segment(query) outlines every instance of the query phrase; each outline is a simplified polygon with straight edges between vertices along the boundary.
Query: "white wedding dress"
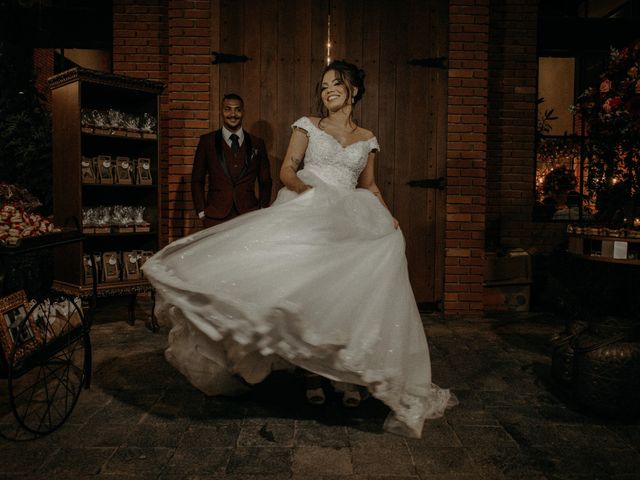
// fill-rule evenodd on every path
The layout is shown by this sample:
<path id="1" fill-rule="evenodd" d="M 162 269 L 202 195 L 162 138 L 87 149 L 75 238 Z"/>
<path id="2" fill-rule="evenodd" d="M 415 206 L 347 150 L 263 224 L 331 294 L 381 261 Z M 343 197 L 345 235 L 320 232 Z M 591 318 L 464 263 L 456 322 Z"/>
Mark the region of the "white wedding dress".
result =
<path id="1" fill-rule="evenodd" d="M 146 262 L 143 271 L 157 289 L 157 317 L 172 324 L 166 358 L 198 388 L 210 395 L 237 393 L 246 387 L 236 376 L 256 384 L 278 367 L 292 364 L 337 381 L 362 385 L 391 409 L 384 429 L 407 436 L 420 437 L 424 420 L 441 416 L 446 407 L 456 403 L 449 391 L 431 384 L 431 368 L 426 338 L 408 278 L 403 234 L 394 228 L 391 215 L 371 192 L 355 187 L 370 151 L 380 148 L 375 137 L 343 147 L 331 136 L 317 127 L 305 116 L 292 125 L 306 131 L 309 141 L 300 178 L 314 187 L 299 195 L 283 187 L 271 207 L 247 214 L 173 242 Z"/>

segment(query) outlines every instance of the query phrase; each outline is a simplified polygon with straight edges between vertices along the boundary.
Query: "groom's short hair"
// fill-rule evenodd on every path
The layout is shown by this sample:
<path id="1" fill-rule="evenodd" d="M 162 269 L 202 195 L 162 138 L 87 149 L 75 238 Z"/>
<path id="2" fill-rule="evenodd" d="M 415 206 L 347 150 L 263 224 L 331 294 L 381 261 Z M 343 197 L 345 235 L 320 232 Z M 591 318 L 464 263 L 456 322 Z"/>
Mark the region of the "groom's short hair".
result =
<path id="1" fill-rule="evenodd" d="M 226 100 L 239 100 L 241 104 L 243 108 L 244 106 L 244 102 L 241 96 L 235 93 L 228 93 L 223 95 L 222 102 Z"/>

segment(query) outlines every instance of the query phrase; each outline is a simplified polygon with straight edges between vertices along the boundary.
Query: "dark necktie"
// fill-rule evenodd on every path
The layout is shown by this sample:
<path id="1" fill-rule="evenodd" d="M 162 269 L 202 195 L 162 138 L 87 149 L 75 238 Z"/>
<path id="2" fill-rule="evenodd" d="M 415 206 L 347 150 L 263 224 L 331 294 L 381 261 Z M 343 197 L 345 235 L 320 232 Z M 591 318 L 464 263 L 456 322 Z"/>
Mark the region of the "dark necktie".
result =
<path id="1" fill-rule="evenodd" d="M 231 149 L 235 156 L 236 153 L 237 154 L 240 148 L 238 135 L 234 134 L 230 134 L 231 145 Z"/>

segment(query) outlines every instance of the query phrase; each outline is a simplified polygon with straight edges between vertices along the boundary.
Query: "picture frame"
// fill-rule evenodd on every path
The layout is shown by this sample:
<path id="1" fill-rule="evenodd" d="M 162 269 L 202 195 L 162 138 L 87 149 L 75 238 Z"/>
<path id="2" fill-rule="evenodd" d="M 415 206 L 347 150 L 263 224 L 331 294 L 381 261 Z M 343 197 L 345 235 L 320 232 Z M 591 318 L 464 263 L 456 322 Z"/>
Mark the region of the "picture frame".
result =
<path id="1" fill-rule="evenodd" d="M 91 256 L 88 254 L 83 254 L 83 283 L 86 285 L 93 285 L 93 279 L 94 269 L 93 269 Z"/>
<path id="2" fill-rule="evenodd" d="M 103 252 L 102 257 L 102 262 L 104 281 L 107 282 L 116 282 L 120 280 L 120 271 L 119 252 L 113 251 Z"/>
<path id="3" fill-rule="evenodd" d="M 151 160 L 148 158 L 144 158 L 142 157 L 137 159 L 136 163 L 136 167 L 137 183 L 141 185 L 151 185 L 153 182 L 151 171 Z"/>
<path id="4" fill-rule="evenodd" d="M 132 167 L 130 158 L 125 156 L 116 156 L 115 174 L 115 183 L 120 184 L 132 184 Z"/>
<path id="5" fill-rule="evenodd" d="M 153 256 L 155 252 L 151 251 L 141 250 L 142 251 L 138 251 L 138 265 L 140 273 L 140 278 L 144 278 L 144 273 L 142 269 L 147 260 Z"/>
<path id="6" fill-rule="evenodd" d="M 46 337 L 46 341 L 49 342 L 62 334 L 65 334 L 78 327 L 82 327 L 83 323 L 81 315 L 82 303 L 80 297 L 76 297 L 71 300 L 70 298 L 51 299 L 47 299 L 43 302 L 34 303 L 31 308 L 31 315 L 35 324 L 40 332 Z"/>
<path id="7" fill-rule="evenodd" d="M 18 362 L 29 353 L 38 348 L 41 343 L 41 333 L 31 315 L 28 319 L 29 309 L 29 305 L 24 289 L 3 297 L 0 300 L 0 342 L 5 361 L 10 364 L 12 360 L 14 364 Z M 15 353 L 12 359 L 12 354 L 15 350 Z"/>
<path id="8" fill-rule="evenodd" d="M 138 262 L 138 258 L 139 254 L 138 251 L 122 251 L 123 261 L 122 259 L 124 279 L 129 280 L 135 280 L 140 279 L 140 272 Z"/>
<path id="9" fill-rule="evenodd" d="M 113 162 L 111 156 L 107 155 L 99 155 L 97 159 L 97 171 L 98 175 L 99 183 L 105 184 L 109 184 L 113 183 Z"/>
<path id="10" fill-rule="evenodd" d="M 81 180 L 83 184 L 96 184 L 96 177 L 94 169 L 94 163 L 95 163 L 93 158 L 89 157 L 82 156 L 81 163 Z"/>

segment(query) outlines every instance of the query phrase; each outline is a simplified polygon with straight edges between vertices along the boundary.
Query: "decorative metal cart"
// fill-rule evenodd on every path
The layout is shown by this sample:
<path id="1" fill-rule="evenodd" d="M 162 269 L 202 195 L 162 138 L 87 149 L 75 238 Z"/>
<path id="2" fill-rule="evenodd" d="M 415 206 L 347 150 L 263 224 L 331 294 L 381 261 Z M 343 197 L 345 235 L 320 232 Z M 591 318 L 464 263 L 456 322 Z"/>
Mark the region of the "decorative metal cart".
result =
<path id="1" fill-rule="evenodd" d="M 91 376 L 91 345 L 90 336 L 92 300 L 85 316 L 78 298 L 49 290 L 44 293 L 40 292 L 34 300 L 28 303 L 24 291 L 14 292 L 2 298 L 0 326 L 1 337 L 0 368 L 0 377 L 7 380 L 7 389 L 0 389 L 0 396 L 9 406 L 17 425 L 8 425 L 5 418 L 2 422 L 2 436 L 14 440 L 33 438 L 53 432 L 69 418 L 76 404 L 82 389 L 89 387 Z M 39 254 L 46 257 L 56 247 L 82 241 L 82 235 L 77 230 L 49 234 L 39 237 L 25 239 L 15 246 L 0 246 L 0 288 L 3 292 L 11 264 L 29 254 Z"/>

